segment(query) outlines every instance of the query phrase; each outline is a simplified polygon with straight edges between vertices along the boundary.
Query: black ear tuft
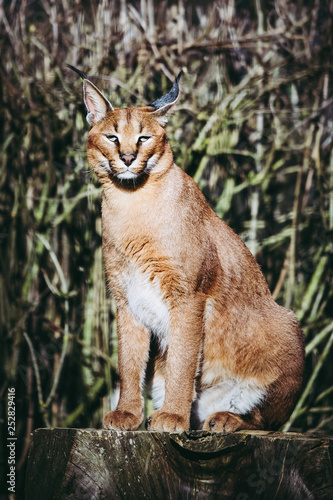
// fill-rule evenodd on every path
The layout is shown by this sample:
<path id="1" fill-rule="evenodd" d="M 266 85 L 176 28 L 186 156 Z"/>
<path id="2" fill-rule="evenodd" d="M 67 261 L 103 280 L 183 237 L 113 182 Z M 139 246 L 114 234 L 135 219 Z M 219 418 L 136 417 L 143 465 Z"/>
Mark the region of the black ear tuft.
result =
<path id="1" fill-rule="evenodd" d="M 182 69 L 176 78 L 174 83 L 170 91 L 166 94 L 157 99 L 148 105 L 150 106 L 157 110 L 171 105 L 177 101 L 179 94 L 179 83 L 178 83 L 183 73 Z"/>
<path id="2" fill-rule="evenodd" d="M 73 66 L 69 64 L 67 64 L 68 67 L 75 72 L 83 79 L 88 79 L 87 75 L 86 75 L 81 71 Z"/>

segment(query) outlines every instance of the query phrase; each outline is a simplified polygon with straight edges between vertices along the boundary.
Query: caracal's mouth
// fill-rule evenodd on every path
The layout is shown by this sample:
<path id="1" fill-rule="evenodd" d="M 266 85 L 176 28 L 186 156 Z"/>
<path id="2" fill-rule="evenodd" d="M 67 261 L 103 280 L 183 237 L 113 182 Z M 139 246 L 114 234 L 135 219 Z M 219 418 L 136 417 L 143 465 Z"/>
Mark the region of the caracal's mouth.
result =
<path id="1" fill-rule="evenodd" d="M 132 169 L 133 165 L 129 166 L 124 166 L 123 170 L 119 172 L 113 167 L 110 161 L 106 160 L 102 165 L 110 176 L 115 180 L 122 181 L 133 181 L 141 179 L 145 179 L 149 174 L 155 163 L 147 161 L 144 169 L 137 170 Z"/>
<path id="2" fill-rule="evenodd" d="M 137 178 L 139 174 L 129 169 L 127 169 L 117 174 L 116 173 L 116 177 L 121 180 L 125 180 L 135 179 Z"/>
<path id="3" fill-rule="evenodd" d="M 130 166 L 124 167 L 124 169 L 120 172 L 115 172 L 112 168 L 110 164 L 109 166 L 110 170 L 109 170 L 112 175 L 117 179 L 122 181 L 123 180 L 134 180 L 144 178 L 149 174 L 152 168 L 152 164 L 151 166 L 147 163 L 145 167 L 138 170 L 136 168 L 135 170 Z"/>

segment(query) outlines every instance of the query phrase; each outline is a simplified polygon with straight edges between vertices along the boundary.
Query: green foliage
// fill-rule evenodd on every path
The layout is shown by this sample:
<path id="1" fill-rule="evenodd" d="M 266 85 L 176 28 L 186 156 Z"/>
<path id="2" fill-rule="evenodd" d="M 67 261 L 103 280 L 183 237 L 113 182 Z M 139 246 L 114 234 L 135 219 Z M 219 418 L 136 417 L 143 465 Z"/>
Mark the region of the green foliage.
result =
<path id="1" fill-rule="evenodd" d="M 99 426 L 103 410 L 109 407 L 117 381 L 114 305 L 106 295 L 101 250 L 100 191 L 85 161 L 85 141 L 88 129 L 82 97 L 82 84 L 64 63 L 80 67 L 108 96 L 115 107 L 146 105 L 170 88 L 170 82 L 181 68 L 185 69 L 178 108 L 167 127 L 176 162 L 192 175 L 217 213 L 239 233 L 259 261 L 277 302 L 295 309 L 307 336 L 307 383 L 298 408 L 285 428 L 329 433 L 333 430 L 332 398 L 332 314 L 333 146 L 332 65 L 333 1 L 285 2 L 217 2 L 121 1 L 109 0 L 85 3 L 46 0 L 40 3 L 0 2 L 1 85 L 0 90 L 0 177 L 1 265 L 0 283 L 1 345 L 1 395 L 10 386 L 17 387 L 18 434 L 28 439 L 31 429 L 44 425 Z M 21 466 L 28 450 L 21 439 Z"/>

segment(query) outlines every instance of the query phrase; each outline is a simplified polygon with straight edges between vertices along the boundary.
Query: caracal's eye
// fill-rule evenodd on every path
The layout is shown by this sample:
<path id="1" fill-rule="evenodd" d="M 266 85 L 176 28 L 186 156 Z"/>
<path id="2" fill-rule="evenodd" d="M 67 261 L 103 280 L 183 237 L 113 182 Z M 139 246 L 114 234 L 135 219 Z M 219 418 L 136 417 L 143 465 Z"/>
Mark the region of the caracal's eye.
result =
<path id="1" fill-rule="evenodd" d="M 107 139 L 111 141 L 112 142 L 116 142 L 118 141 L 118 137 L 114 135 L 106 135 Z"/>
<path id="2" fill-rule="evenodd" d="M 145 142 L 149 139 L 151 138 L 148 136 L 140 136 L 138 140 L 139 143 L 141 143 Z"/>

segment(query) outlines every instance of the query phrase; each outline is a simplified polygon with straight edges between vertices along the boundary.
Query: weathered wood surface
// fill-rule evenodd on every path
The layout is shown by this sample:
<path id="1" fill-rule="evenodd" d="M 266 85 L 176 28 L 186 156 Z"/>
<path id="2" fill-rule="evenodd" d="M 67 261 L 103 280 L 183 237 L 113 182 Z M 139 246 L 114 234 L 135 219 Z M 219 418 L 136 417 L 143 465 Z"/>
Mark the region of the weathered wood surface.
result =
<path id="1" fill-rule="evenodd" d="M 173 499 L 288 500 L 302 500 L 333 499 L 333 437 L 329 437 L 250 431 L 224 435 L 200 431 L 178 434 L 150 432 L 122 432 L 98 430 L 68 429 L 38 429 L 33 434 L 26 476 L 26 500 L 57 500 L 74 499 L 78 500 L 125 499 Z"/>

